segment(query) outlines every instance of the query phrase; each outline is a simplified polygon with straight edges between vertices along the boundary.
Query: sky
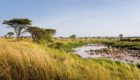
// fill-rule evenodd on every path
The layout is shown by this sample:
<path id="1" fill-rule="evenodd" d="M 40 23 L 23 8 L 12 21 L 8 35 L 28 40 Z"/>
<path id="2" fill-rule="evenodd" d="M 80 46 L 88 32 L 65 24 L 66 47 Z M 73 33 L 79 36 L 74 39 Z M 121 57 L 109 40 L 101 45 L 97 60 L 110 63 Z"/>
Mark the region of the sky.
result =
<path id="1" fill-rule="evenodd" d="M 49 28 L 56 29 L 58 33 L 54 36 L 62 36 L 67 37 L 73 34 L 75 34 L 78 36 L 83 37 L 87 36 L 91 37 L 96 36 L 119 36 L 117 35 L 122 34 L 125 36 L 140 36 L 140 0 L 0 0 L 0 36 L 6 35 L 5 34 L 10 31 L 13 31 L 13 29 L 7 27 L 7 25 L 2 24 L 3 20 L 9 20 L 15 18 L 28 18 L 32 20 L 32 25 L 44 28 Z"/>

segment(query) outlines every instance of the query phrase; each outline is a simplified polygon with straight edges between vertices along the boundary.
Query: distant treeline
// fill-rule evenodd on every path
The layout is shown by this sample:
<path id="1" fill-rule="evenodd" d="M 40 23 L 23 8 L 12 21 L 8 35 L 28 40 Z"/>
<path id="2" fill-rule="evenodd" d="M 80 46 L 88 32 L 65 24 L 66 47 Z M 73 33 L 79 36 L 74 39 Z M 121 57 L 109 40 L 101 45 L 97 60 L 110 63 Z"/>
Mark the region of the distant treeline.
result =
<path id="1" fill-rule="evenodd" d="M 127 41 L 136 42 L 140 42 L 140 38 L 123 38 L 125 39 L 120 39 L 120 41 Z"/>

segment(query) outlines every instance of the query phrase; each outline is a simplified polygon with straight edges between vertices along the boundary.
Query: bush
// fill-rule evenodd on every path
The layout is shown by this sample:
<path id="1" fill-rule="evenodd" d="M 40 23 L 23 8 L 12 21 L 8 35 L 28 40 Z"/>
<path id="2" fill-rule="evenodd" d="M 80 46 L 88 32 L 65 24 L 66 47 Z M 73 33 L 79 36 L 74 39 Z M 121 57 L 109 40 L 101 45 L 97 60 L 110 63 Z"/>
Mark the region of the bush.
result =
<path id="1" fill-rule="evenodd" d="M 62 47 L 62 43 L 58 42 L 56 44 L 55 42 L 55 47 L 54 48 L 60 49 Z"/>
<path id="2" fill-rule="evenodd" d="M 137 66 L 140 70 L 140 64 L 137 64 Z"/>

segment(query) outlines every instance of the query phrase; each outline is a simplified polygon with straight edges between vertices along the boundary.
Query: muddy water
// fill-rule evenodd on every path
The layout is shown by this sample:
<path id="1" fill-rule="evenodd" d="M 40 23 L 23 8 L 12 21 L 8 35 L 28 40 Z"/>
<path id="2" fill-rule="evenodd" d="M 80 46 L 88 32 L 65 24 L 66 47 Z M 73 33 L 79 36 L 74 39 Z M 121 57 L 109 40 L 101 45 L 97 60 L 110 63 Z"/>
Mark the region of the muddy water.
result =
<path id="1" fill-rule="evenodd" d="M 94 55 L 89 54 L 90 52 L 88 51 L 93 50 L 98 50 L 108 48 L 106 46 L 95 44 L 90 44 L 88 45 L 87 45 L 80 47 L 74 49 L 76 55 L 77 53 L 79 55 L 83 58 L 90 58 L 88 57 L 93 58 L 97 58 L 102 57 L 99 53 L 99 55 L 94 54 Z"/>
<path id="2" fill-rule="evenodd" d="M 119 61 L 133 63 L 135 64 L 140 63 L 140 50 L 136 50 L 122 49 L 112 48 L 108 48 L 107 46 L 96 44 L 88 44 L 90 45 L 81 46 L 83 47 L 74 48 L 75 54 L 77 54 L 81 56 L 83 58 L 107 58 L 111 59 L 115 61 Z"/>

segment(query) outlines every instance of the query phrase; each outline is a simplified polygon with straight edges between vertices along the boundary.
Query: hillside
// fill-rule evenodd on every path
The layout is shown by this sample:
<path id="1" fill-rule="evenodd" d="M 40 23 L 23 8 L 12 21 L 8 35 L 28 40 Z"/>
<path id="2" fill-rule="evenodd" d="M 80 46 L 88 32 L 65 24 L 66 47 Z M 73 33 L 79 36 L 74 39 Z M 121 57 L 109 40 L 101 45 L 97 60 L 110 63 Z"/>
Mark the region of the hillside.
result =
<path id="1" fill-rule="evenodd" d="M 118 62 L 114 62 L 110 60 L 102 59 L 83 59 L 75 55 L 54 49 L 52 49 L 29 42 L 13 42 L 0 40 L 0 80 L 140 80 L 140 71 L 135 65 L 124 63 Z"/>

